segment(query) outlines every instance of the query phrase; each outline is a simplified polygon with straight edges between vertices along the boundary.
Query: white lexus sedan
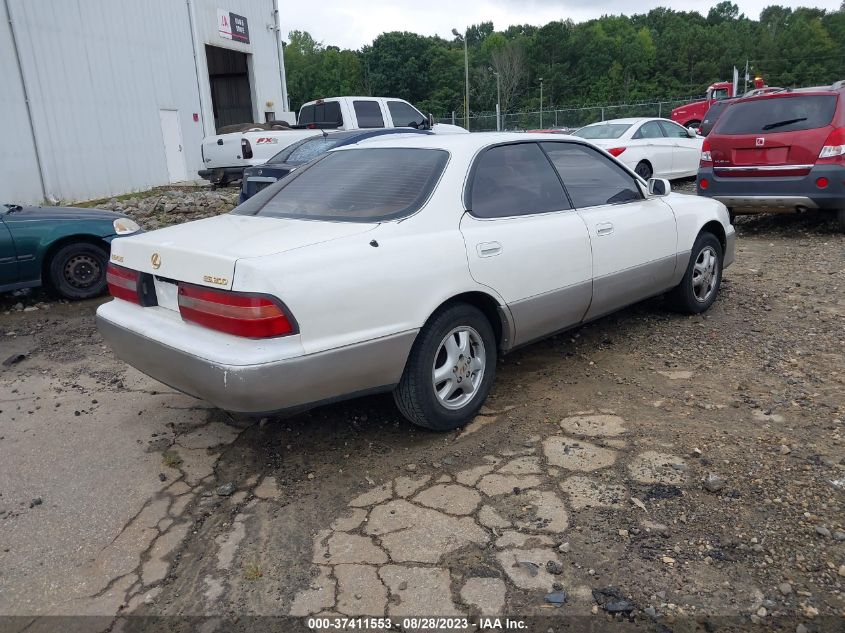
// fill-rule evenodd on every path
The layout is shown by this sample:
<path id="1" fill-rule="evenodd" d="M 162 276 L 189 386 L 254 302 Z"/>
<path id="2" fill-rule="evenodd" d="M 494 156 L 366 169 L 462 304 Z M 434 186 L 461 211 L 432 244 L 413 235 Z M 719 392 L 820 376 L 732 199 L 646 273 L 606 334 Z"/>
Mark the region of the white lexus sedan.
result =
<path id="1" fill-rule="evenodd" d="M 607 151 L 646 180 L 653 177 L 677 179 L 697 176 L 703 139 L 694 132 L 670 120 L 661 118 L 623 118 L 592 124 L 575 131 L 573 135 L 587 140 Z"/>
<path id="2" fill-rule="evenodd" d="M 673 308 L 690 314 L 708 310 L 718 294 L 723 269 L 733 261 L 735 236 L 725 206 L 711 199 L 670 193 L 667 180 L 644 181 L 609 155 L 576 137 L 516 133 L 390 138 L 331 151 L 259 193 L 230 213 L 121 239 L 113 244 L 107 282 L 115 299 L 97 309 L 99 329 L 120 358 L 160 381 L 231 412 L 258 414 L 297 409 L 368 393 L 392 391 L 399 409 L 410 421 L 433 430 L 451 430 L 473 419 L 492 387 L 498 357 L 516 348 L 664 292 Z"/>

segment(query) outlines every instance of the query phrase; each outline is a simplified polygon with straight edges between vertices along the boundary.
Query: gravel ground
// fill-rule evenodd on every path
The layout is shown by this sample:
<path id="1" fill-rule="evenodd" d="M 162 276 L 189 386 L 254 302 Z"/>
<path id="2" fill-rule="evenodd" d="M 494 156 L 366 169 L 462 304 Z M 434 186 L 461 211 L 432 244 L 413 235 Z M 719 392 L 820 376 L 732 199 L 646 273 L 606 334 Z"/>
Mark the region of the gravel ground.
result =
<path id="1" fill-rule="evenodd" d="M 501 361 L 493 394 L 482 415 L 464 431 L 442 435 L 423 432 L 401 420 L 387 395 L 321 408 L 292 418 L 239 424 L 130 371 L 104 348 L 91 318 L 97 303 L 60 304 L 37 293 L 2 298 L 4 349 L 20 350 L 26 358 L 0 372 L 0 400 L 0 455 L 36 454 L 72 469 L 102 461 L 103 485 L 85 516 L 109 511 L 112 488 L 162 487 L 100 534 L 79 534 L 75 546 L 105 552 L 144 520 L 159 529 L 123 551 L 131 562 L 108 566 L 96 552 L 47 584 L 44 569 L 59 569 L 68 552 L 47 548 L 30 550 L 22 522 L 36 516 L 43 529 L 72 530 L 66 516 L 75 498 L 57 499 L 52 483 L 0 459 L 0 586 L 26 587 L 29 595 L 0 590 L 0 613 L 44 612 L 32 607 L 57 592 L 76 599 L 63 612 L 166 614 L 427 614 L 439 613 L 582 616 L 595 627 L 610 619 L 632 618 L 668 627 L 697 623 L 706 629 L 744 630 L 753 622 L 779 624 L 787 631 L 826 631 L 841 627 L 845 609 L 845 238 L 829 217 L 811 214 L 738 218 L 738 262 L 726 272 L 720 297 L 708 314 L 687 318 L 668 313 L 657 298 L 509 355 Z M 33 428 L 52 429 L 55 407 L 71 392 L 85 401 L 62 426 L 90 436 L 71 457 L 60 443 L 27 439 Z M 126 459 L 103 461 L 96 448 L 104 430 L 115 416 L 115 441 L 125 440 Z M 106 582 L 75 592 L 75 576 L 99 570 Z M 172 500 L 162 516 L 147 517 L 160 493 Z M 195 216 L 163 210 L 147 216 L 162 222 Z M 146 463 L 129 480 L 121 464 Z"/>

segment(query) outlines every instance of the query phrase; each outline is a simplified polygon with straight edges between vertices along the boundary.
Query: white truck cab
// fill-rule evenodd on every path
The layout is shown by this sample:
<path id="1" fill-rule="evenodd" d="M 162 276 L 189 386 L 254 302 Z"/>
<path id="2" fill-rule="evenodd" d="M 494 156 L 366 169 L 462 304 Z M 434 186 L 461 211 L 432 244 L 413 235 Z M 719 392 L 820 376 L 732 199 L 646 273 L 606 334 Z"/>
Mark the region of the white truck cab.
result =
<path id="1" fill-rule="evenodd" d="M 465 129 L 454 125 L 435 123 L 405 100 L 393 98 L 358 96 L 346 96 L 314 100 L 306 103 L 300 108 L 297 124 L 288 128 L 267 130 L 258 125 L 253 129 L 206 137 L 202 143 L 202 155 L 204 166 L 199 172 L 199 176 L 214 183 L 223 185 L 241 178 L 244 168 L 264 163 L 281 150 L 296 142 L 319 133 L 322 129 L 339 130 L 349 130 L 394 127 L 429 128 L 439 134 L 468 133 Z"/>

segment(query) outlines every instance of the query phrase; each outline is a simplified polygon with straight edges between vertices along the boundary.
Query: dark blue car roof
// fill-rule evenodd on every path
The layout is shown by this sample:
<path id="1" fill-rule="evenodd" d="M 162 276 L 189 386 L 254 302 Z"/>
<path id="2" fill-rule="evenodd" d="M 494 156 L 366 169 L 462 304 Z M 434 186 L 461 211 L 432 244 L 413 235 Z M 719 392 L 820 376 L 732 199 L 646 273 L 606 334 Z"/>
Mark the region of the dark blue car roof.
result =
<path id="1" fill-rule="evenodd" d="M 407 134 L 418 134 L 425 135 L 434 133 L 427 130 L 420 130 L 413 128 L 401 127 L 399 128 L 384 128 L 343 131 L 327 132 L 323 135 L 324 138 L 335 142 L 332 148 L 356 143 L 362 140 L 383 135 L 402 133 Z M 293 144 L 282 150 L 268 160 L 266 165 L 280 164 L 284 164 L 287 157 L 297 148 L 302 145 L 319 137 L 319 133 L 306 138 Z"/>
<path id="2" fill-rule="evenodd" d="M 342 140 L 336 146 L 336 147 L 357 142 L 364 139 L 382 135 L 400 133 L 425 134 L 432 134 L 432 132 L 425 130 L 420 130 L 413 128 L 379 128 L 375 129 L 355 130 L 334 132 L 326 134 L 329 138 Z"/>

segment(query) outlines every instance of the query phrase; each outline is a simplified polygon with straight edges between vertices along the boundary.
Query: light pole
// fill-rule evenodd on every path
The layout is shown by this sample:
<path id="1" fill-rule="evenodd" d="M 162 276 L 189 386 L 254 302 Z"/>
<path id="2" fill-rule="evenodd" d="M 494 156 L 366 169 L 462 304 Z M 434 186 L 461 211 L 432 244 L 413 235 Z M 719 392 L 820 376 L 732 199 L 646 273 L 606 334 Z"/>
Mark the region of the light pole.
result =
<path id="1" fill-rule="evenodd" d="M 496 117 L 497 132 L 501 131 L 501 109 L 500 103 L 501 99 L 500 88 L 500 78 L 499 73 L 495 71 L 491 66 L 487 68 L 493 73 L 496 78 L 497 88 Z"/>
<path id="2" fill-rule="evenodd" d="M 540 128 L 543 129 L 543 78 L 541 77 L 539 78 L 540 88 Z"/>
<path id="3" fill-rule="evenodd" d="M 456 38 L 463 40 L 465 57 L 465 114 L 466 128 L 469 132 L 470 127 L 469 120 L 469 86 L 468 63 L 468 53 L 467 32 L 462 36 L 457 30 L 453 28 L 452 33 Z"/>

